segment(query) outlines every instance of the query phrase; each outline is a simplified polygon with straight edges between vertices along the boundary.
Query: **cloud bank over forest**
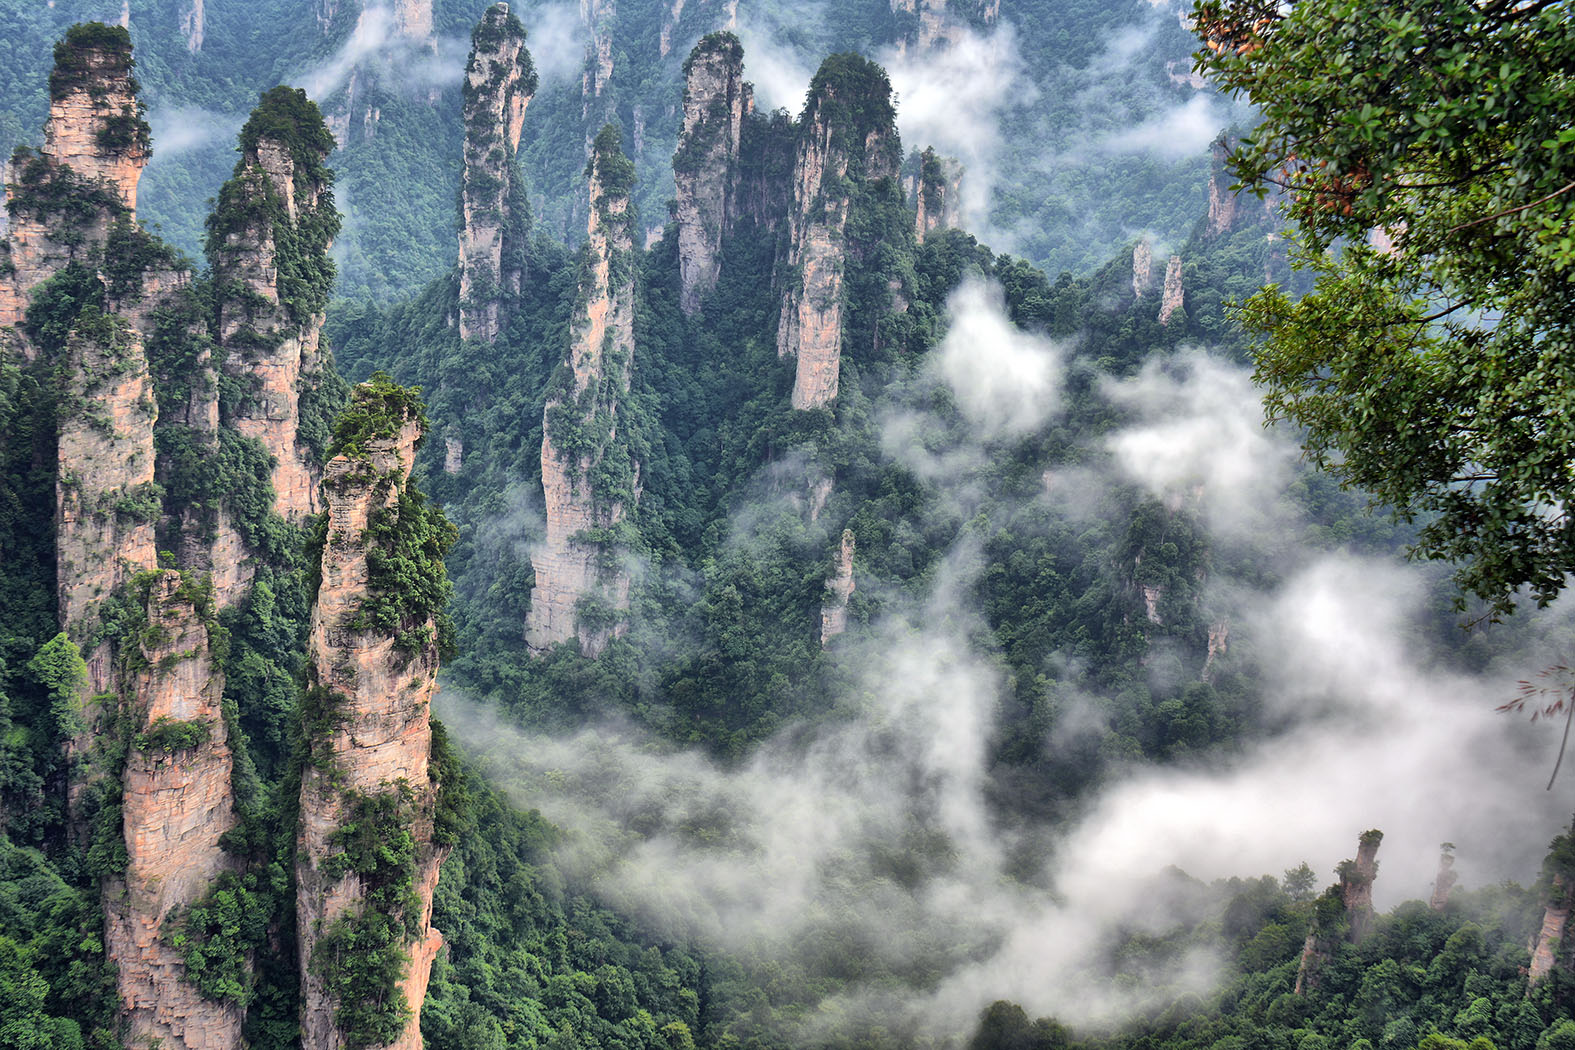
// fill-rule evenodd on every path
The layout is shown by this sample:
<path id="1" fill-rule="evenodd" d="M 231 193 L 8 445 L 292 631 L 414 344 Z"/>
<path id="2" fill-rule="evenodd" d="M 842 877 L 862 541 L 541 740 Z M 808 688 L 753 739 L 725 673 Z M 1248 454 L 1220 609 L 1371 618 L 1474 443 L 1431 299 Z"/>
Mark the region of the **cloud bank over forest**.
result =
<path id="1" fill-rule="evenodd" d="M 840 717 L 785 727 L 738 765 L 670 746 L 630 726 L 596 725 L 565 736 L 523 732 L 461 696 L 444 693 L 437 710 L 505 792 L 568 830 L 559 860 L 569 874 L 673 938 L 695 938 L 745 957 L 778 959 L 813 975 L 857 958 L 873 979 L 809 1016 L 802 1034 L 852 1016 L 964 1035 L 990 1000 L 1010 997 L 1034 1014 L 1090 1025 L 1210 985 L 1217 961 L 1206 948 L 1148 962 L 1139 983 L 1111 981 L 1113 948 L 1133 932 L 1164 933 L 1216 900 L 1194 880 L 1276 875 L 1307 860 L 1324 884 L 1367 827 L 1386 831 L 1376 892 L 1380 907 L 1427 895 L 1441 840 L 1456 842 L 1463 885 L 1530 879 L 1565 810 L 1562 795 L 1543 793 L 1553 738 L 1493 710 L 1528 672 L 1553 661 L 1543 644 L 1563 631 L 1550 617 L 1515 624 L 1500 658 L 1475 675 L 1451 668 L 1426 625 L 1437 612 L 1436 570 L 1328 546 L 1286 495 L 1297 482 L 1296 449 L 1285 432 L 1267 428 L 1243 367 L 1195 348 L 1152 362 L 1130 378 L 1099 377 L 1095 385 L 1124 420 L 1051 472 L 1031 508 L 995 494 L 991 466 L 1025 437 L 1057 424 L 1072 360 L 1064 347 L 1010 326 L 997 288 L 971 280 L 951 296 L 952 329 L 923 375 L 895 393 L 880 415 L 886 451 L 924 476 L 944 514 L 1047 512 L 1081 522 L 1120 492 L 1143 491 L 1206 522 L 1217 554 L 1201 603 L 1229 626 L 1230 658 L 1256 669 L 1264 724 L 1235 749 L 1160 765 L 1110 762 L 1102 783 L 1063 827 L 1030 826 L 991 802 L 990 742 L 1010 686 L 975 591 L 985 564 L 979 539 L 965 527 L 919 597 L 890 595 L 876 621 L 839 639 Z M 1041 744 L 1047 755 L 1107 735 L 1112 701 L 1083 689 L 1070 656 L 1050 671 L 1061 719 Z M 736 529 L 752 514 L 783 513 L 781 505 L 741 509 Z"/>

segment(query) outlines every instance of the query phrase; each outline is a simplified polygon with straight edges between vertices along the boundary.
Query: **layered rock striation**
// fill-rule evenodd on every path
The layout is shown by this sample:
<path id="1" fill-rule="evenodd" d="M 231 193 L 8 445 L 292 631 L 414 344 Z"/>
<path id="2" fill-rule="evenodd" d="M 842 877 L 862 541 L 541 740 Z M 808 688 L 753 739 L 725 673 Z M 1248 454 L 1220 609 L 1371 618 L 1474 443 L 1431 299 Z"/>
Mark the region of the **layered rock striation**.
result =
<path id="1" fill-rule="evenodd" d="M 800 410 L 824 407 L 837 397 L 843 336 L 848 217 L 856 195 L 865 193 L 864 183 L 895 180 L 901 155 L 887 75 L 880 68 L 857 55 L 845 54 L 829 57 L 813 79 L 800 127 L 800 141 L 794 168 L 785 268 L 786 275 L 777 334 L 777 355 L 797 359 L 791 405 Z"/>
<path id="2" fill-rule="evenodd" d="M 583 249 L 578 302 L 565 359 L 555 375 L 544 411 L 541 464 L 546 516 L 546 537 L 532 557 L 536 578 L 526 630 L 527 644 L 537 653 L 574 637 L 586 655 L 598 656 L 610 640 L 625 632 L 630 578 L 618 559 L 620 528 L 640 497 L 639 467 L 630 449 L 625 401 L 630 390 L 634 357 L 634 219 L 630 199 L 634 176 L 633 165 L 622 153 L 617 129 L 609 124 L 597 137 L 588 169 L 590 212 L 587 246 Z"/>
<path id="3" fill-rule="evenodd" d="M 210 646 L 212 595 L 176 571 L 162 571 L 148 581 L 147 626 L 140 639 L 140 668 L 131 678 L 126 712 L 134 729 L 124 771 L 122 809 L 127 862 L 123 879 L 110 882 L 105 888 L 106 952 L 115 966 L 123 1016 L 132 1046 L 160 1046 L 173 1050 L 225 1050 L 240 1046 L 244 1010 L 236 1003 L 207 999 L 191 980 L 176 938 L 187 912 L 232 865 L 219 841 L 236 823 L 231 785 L 233 761 L 221 708 L 223 679 Z"/>
<path id="4" fill-rule="evenodd" d="M 331 190 L 332 174 L 323 164 L 334 143 L 315 104 L 297 89 L 278 87 L 267 93 L 241 133 L 241 158 L 232 177 L 221 189 L 217 208 L 209 223 L 208 251 L 218 303 L 218 339 L 223 348 L 226 374 L 243 388 L 224 420 L 243 436 L 257 440 L 274 460 L 271 477 L 277 513 L 296 524 L 317 510 L 318 459 L 303 428 L 303 401 L 311 398 L 325 379 L 326 353 L 320 338 L 335 268 L 327 253 L 340 225 Z"/>
<path id="5" fill-rule="evenodd" d="M 433 733 L 430 716 L 447 590 L 441 559 L 454 534 L 410 483 L 410 470 L 426 422 L 413 393 L 376 378 L 356 389 L 352 407 L 342 419 L 323 485 L 328 520 L 319 588 L 309 630 L 308 690 L 303 713 L 310 754 L 302 776 L 296 868 L 303 1050 L 335 1050 L 348 1044 L 420 1048 L 419 1013 L 441 936 L 431 925 L 432 895 L 448 845 L 437 832 L 440 785 L 432 762 Z"/>
<path id="6" fill-rule="evenodd" d="M 719 276 L 722 241 L 733 213 L 738 161 L 745 114 L 751 106 L 749 87 L 743 80 L 743 49 L 736 35 L 724 32 L 707 35 L 696 45 L 686 61 L 682 127 L 673 166 L 676 188 L 675 220 L 677 227 L 680 276 L 680 307 L 690 315 L 697 311 L 702 297 L 714 289 Z"/>
<path id="7" fill-rule="evenodd" d="M 463 86 L 465 137 L 461 191 L 459 331 L 462 339 L 475 338 L 492 342 L 502 329 L 504 302 L 519 293 L 527 214 L 515 160 L 527 107 L 537 87 L 537 75 L 525 43 L 525 30 L 505 2 L 492 5 L 475 28 Z"/>

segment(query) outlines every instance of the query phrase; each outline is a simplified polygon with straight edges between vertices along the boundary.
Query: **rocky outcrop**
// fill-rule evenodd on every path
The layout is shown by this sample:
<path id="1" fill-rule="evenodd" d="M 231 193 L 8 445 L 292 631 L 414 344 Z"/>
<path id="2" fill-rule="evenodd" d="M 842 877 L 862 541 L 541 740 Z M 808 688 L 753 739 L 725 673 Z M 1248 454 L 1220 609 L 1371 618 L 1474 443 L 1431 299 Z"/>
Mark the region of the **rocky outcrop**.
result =
<path id="1" fill-rule="evenodd" d="M 949 47 L 959 42 L 971 26 L 983 29 L 994 25 L 999 17 L 999 0 L 890 0 L 890 10 L 898 17 L 900 29 L 896 44 L 899 52 L 906 53 L 912 48 L 920 54 Z"/>
<path id="2" fill-rule="evenodd" d="M 210 645 L 211 597 L 176 571 L 163 571 L 152 579 L 146 604 L 148 629 L 140 638 L 141 665 L 127 694 L 133 734 L 126 760 L 122 809 L 127 862 L 124 877 L 105 886 L 106 951 L 117 970 L 117 986 L 131 1046 L 223 1050 L 240 1046 L 244 1012 L 238 1005 L 207 1000 L 190 981 L 175 940 L 186 911 L 203 897 L 220 873 L 232 867 L 219 841 L 236 823 L 231 790 L 232 757 L 220 706 L 224 678 L 213 660 Z"/>
<path id="3" fill-rule="evenodd" d="M 845 529 L 842 534 L 837 564 L 833 574 L 826 582 L 827 597 L 822 607 L 820 639 L 823 648 L 830 640 L 846 631 L 848 619 L 848 603 L 855 589 L 853 573 L 853 560 L 855 552 L 855 538 L 851 529 Z"/>
<path id="4" fill-rule="evenodd" d="M 1349 940 L 1357 944 L 1367 936 L 1373 920 L 1372 887 L 1377 871 L 1376 854 L 1383 836 L 1377 829 L 1365 832 L 1360 836 L 1358 853 L 1355 860 L 1342 862 L 1337 870 L 1340 878 L 1341 894 L 1349 929 Z"/>
<path id="5" fill-rule="evenodd" d="M 334 268 L 326 253 L 340 225 L 330 189 L 332 177 L 322 163 L 334 145 L 317 108 L 300 90 L 280 86 L 267 93 L 240 135 L 242 157 L 231 180 L 224 185 L 210 229 L 208 249 L 218 301 L 218 337 L 225 349 L 225 371 L 244 388 L 227 422 L 243 436 L 257 440 L 275 460 L 271 476 L 277 513 L 296 524 L 317 510 L 318 466 L 302 431 L 301 401 L 323 382 L 326 352 L 320 340 Z"/>
<path id="6" fill-rule="evenodd" d="M 598 105 L 613 75 L 614 65 L 613 55 L 616 11 L 616 0 L 580 0 L 581 18 L 590 33 L 586 63 L 582 76 L 582 116 L 589 121 L 596 114 L 606 108 Z"/>
<path id="7" fill-rule="evenodd" d="M 1230 620 L 1223 620 L 1210 624 L 1208 629 L 1206 659 L 1200 675 L 1201 680 L 1207 683 L 1213 683 L 1215 673 L 1214 669 L 1216 661 L 1225 655 L 1228 650 L 1230 630 Z"/>
<path id="8" fill-rule="evenodd" d="M 1329 960 L 1341 940 L 1358 943 L 1365 938 L 1373 923 L 1372 886 L 1377 872 L 1376 853 L 1383 836 L 1379 830 L 1369 830 L 1360 835 L 1357 859 L 1343 861 L 1336 869 L 1340 882 L 1327 889 L 1317 902 L 1301 956 L 1293 993 L 1299 997 L 1317 987 L 1322 966 Z"/>
<path id="9" fill-rule="evenodd" d="M 749 100 L 743 77 L 743 48 L 735 35 L 726 32 L 709 34 L 696 45 L 686 61 L 682 128 L 673 162 L 676 191 L 675 219 L 677 227 L 682 309 L 690 315 L 698 309 L 703 295 L 714 289 L 719 275 L 721 242 L 731 216 L 743 122 Z"/>
<path id="10" fill-rule="evenodd" d="M 800 129 L 800 141 L 794 168 L 786 263 L 787 274 L 778 326 L 777 355 L 797 359 L 792 404 L 798 410 L 825 407 L 837 396 L 843 335 L 844 282 L 847 253 L 845 232 L 856 183 L 896 178 L 900 152 L 888 79 L 879 67 L 856 55 L 836 55 L 826 60 L 812 82 Z"/>
<path id="11" fill-rule="evenodd" d="M 1551 892 L 1545 904 L 1543 921 L 1531 950 L 1531 957 L 1528 973 L 1528 984 L 1533 987 L 1548 977 L 1558 963 L 1563 938 L 1571 910 L 1569 892 L 1563 875 L 1554 875 L 1551 885 Z"/>
<path id="12" fill-rule="evenodd" d="M 296 866 L 303 1050 L 334 1050 L 345 1045 L 344 1017 L 371 1012 L 381 1019 L 377 1031 L 398 1031 L 381 1045 L 413 1050 L 420 1047 L 419 1014 L 441 936 L 431 925 L 432 896 L 446 849 L 434 840 L 439 787 L 433 775 L 430 706 L 438 663 L 438 622 L 443 594 L 441 564 L 421 566 L 434 514 L 411 490 L 410 473 L 424 422 L 411 392 L 377 380 L 354 391 L 355 430 L 338 434 L 339 452 L 325 468 L 323 491 L 328 517 L 319 588 L 308 637 L 309 670 L 305 717 L 310 755 L 302 776 Z M 397 951 L 410 961 L 396 973 L 376 970 L 365 954 L 373 942 Z M 436 589 L 422 597 L 394 576 L 437 574 Z M 367 555 L 375 544 L 382 549 L 377 569 Z"/>
<path id="13" fill-rule="evenodd" d="M 797 131 L 793 122 L 784 111 L 763 113 L 756 110 L 750 85 L 744 84 L 744 118 L 740 139 L 739 160 L 728 223 L 735 229 L 741 224 L 752 224 L 757 231 L 774 233 L 789 213 L 792 196 L 793 176 L 798 145 Z"/>
<path id="14" fill-rule="evenodd" d="M 1458 880 L 1458 876 L 1453 870 L 1455 862 L 1454 847 L 1452 843 L 1444 843 L 1441 848 L 1438 868 L 1430 898 L 1429 905 L 1432 910 L 1441 912 L 1446 909 L 1452 891 Z"/>
<path id="15" fill-rule="evenodd" d="M 465 138 L 461 193 L 462 220 L 459 236 L 460 305 L 459 328 L 461 337 L 493 341 L 501 329 L 507 293 L 520 293 L 520 259 L 525 235 L 523 197 L 515 162 L 526 110 L 537 86 L 537 76 L 525 42 L 525 30 L 504 2 L 489 7 L 475 29 L 463 87 Z"/>
<path id="16" fill-rule="evenodd" d="M 130 37 L 124 27 L 88 23 L 73 26 L 56 49 L 56 64 L 50 78 L 51 105 L 41 151 L 18 150 L 7 186 L 9 272 L 0 276 L 0 326 L 15 326 L 23 320 L 31 291 L 75 261 L 98 269 L 113 223 L 134 217 L 139 179 L 150 155 L 149 133 L 134 79 Z M 31 356 L 34 348 L 24 344 L 24 354 Z"/>
<path id="17" fill-rule="evenodd" d="M 928 233 L 941 229 L 960 227 L 961 182 L 963 174 L 962 166 L 953 158 L 938 156 L 932 148 L 926 148 L 921 156 L 919 172 L 916 180 L 913 204 L 916 213 L 915 232 L 917 241 L 922 243 Z"/>
<path id="18" fill-rule="evenodd" d="M 1160 325 L 1168 325 L 1175 313 L 1184 307 L 1184 295 L 1182 271 L 1182 261 L 1180 255 L 1172 255 L 1167 265 L 1162 294 L 1161 304 L 1158 317 Z"/>
<path id="19" fill-rule="evenodd" d="M 1153 268 L 1152 245 L 1145 236 L 1134 245 L 1132 259 L 1132 286 L 1135 299 L 1141 299 L 1144 293 L 1153 286 Z"/>
<path id="20" fill-rule="evenodd" d="M 395 0 L 394 9 L 394 24 L 397 31 L 407 39 L 420 43 L 430 43 L 434 40 L 433 23 L 433 0 Z"/>
<path id="21" fill-rule="evenodd" d="M 621 403 L 630 390 L 634 357 L 634 220 L 630 199 L 634 175 L 632 163 L 622 154 L 617 129 L 609 124 L 597 137 L 588 171 L 590 217 L 576 309 L 565 360 L 545 406 L 541 460 L 547 535 L 532 557 L 536 578 L 526 630 L 526 642 L 536 653 L 575 637 L 586 655 L 598 656 L 611 639 L 627 630 L 623 615 L 628 606 L 629 576 L 617 560 L 615 532 L 640 498 L 639 466 L 630 453 Z"/>
<path id="22" fill-rule="evenodd" d="M 201 51 L 205 37 L 205 0 L 189 0 L 190 5 L 182 15 L 180 20 L 181 30 L 185 37 L 188 52 L 193 53 Z"/>

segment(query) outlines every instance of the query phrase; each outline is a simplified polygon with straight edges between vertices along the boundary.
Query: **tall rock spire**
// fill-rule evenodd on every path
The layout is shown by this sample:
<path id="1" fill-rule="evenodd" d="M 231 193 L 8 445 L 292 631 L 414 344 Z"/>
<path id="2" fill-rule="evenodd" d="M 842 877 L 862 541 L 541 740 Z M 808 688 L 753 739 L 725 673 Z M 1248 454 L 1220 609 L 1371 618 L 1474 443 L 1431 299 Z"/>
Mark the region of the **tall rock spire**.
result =
<path id="1" fill-rule="evenodd" d="M 938 155 L 928 146 L 921 155 L 919 171 L 915 183 L 914 201 L 916 238 L 921 244 L 929 233 L 939 230 L 960 227 L 962 167 L 955 159 Z"/>
<path id="2" fill-rule="evenodd" d="M 501 328 L 505 294 L 518 295 L 527 214 L 515 162 L 525 111 L 537 87 L 537 76 L 525 40 L 525 30 L 504 2 L 490 6 L 474 30 L 464 84 L 465 147 L 461 189 L 462 222 L 459 237 L 460 302 L 459 327 L 461 337 L 494 341 Z"/>
<path id="3" fill-rule="evenodd" d="M 597 656 L 611 639 L 624 632 L 623 612 L 628 608 L 629 576 L 617 562 L 617 531 L 640 498 L 639 466 L 630 449 L 625 399 L 630 390 L 634 357 L 634 218 L 630 198 L 634 180 L 634 165 L 623 155 L 616 126 L 607 125 L 596 138 L 589 167 L 589 228 L 580 275 L 578 306 L 572 319 L 569 346 L 545 405 L 541 462 L 546 514 L 546 540 L 533 555 L 536 579 L 526 631 L 527 644 L 537 652 L 575 637 L 586 655 Z"/>
<path id="4" fill-rule="evenodd" d="M 296 866 L 303 1050 L 334 1050 L 351 1044 L 418 1050 L 420 1010 L 441 936 L 431 925 L 432 895 L 449 845 L 438 825 L 441 785 L 432 758 L 431 698 L 446 628 L 443 610 L 448 591 L 441 560 L 455 533 L 409 481 L 425 418 L 414 393 L 379 376 L 355 389 L 352 406 L 341 419 L 322 486 L 328 519 L 319 588 L 309 630 L 308 690 L 302 710 L 309 753 L 301 784 Z"/>
<path id="5" fill-rule="evenodd" d="M 858 55 L 842 54 L 828 57 L 812 81 L 800 129 L 801 138 L 795 162 L 786 264 L 788 273 L 783 293 L 777 340 L 778 356 L 797 358 L 792 404 L 797 409 L 821 408 L 835 399 L 838 391 L 843 335 L 844 283 L 847 254 L 845 238 L 850 208 L 863 183 L 895 178 L 901 156 L 889 81 L 883 69 Z"/>
<path id="6" fill-rule="evenodd" d="M 334 145 L 316 105 L 300 90 L 281 86 L 266 93 L 240 134 L 242 156 L 231 179 L 221 189 L 216 210 L 209 221 L 207 252 L 212 267 L 226 374 L 241 383 L 240 397 L 228 407 L 228 421 L 244 437 L 257 439 L 274 459 L 272 478 L 277 513 L 295 524 L 316 511 L 319 472 L 312 442 L 323 436 L 310 433 L 303 420 L 302 404 L 316 393 L 326 371 L 321 333 L 335 270 L 327 252 L 341 224 L 332 196 L 332 173 L 323 163 Z"/>
<path id="7" fill-rule="evenodd" d="M 691 315 L 698 309 L 702 296 L 714 289 L 719 275 L 721 242 L 732 217 L 737 164 L 744 117 L 749 103 L 747 87 L 743 80 L 743 49 L 733 33 L 721 32 L 708 35 L 698 42 L 686 61 L 682 128 L 673 162 L 676 191 L 676 217 L 681 285 L 680 306 Z"/>
<path id="8" fill-rule="evenodd" d="M 209 645 L 214 611 L 211 593 L 173 571 L 162 571 L 149 580 L 146 607 L 148 629 L 140 638 L 140 666 L 128 686 L 126 711 L 134 731 L 125 767 L 122 808 L 127 861 L 124 876 L 105 885 L 106 951 L 116 966 L 122 1013 L 134 1046 L 163 1046 L 173 1050 L 227 1050 L 240 1046 L 244 1009 L 235 1002 L 207 999 L 192 981 L 173 936 L 186 911 L 212 888 L 213 881 L 232 866 L 219 841 L 236 823 L 231 786 L 232 758 L 220 701 L 224 682 Z"/>
<path id="9" fill-rule="evenodd" d="M 50 78 L 51 103 L 43 150 L 19 149 L 12 159 L 6 193 L 9 218 L 6 240 L 7 267 L 0 267 L 0 326 L 19 326 L 25 315 L 31 292 L 74 261 L 98 269 L 114 223 L 134 218 L 139 178 L 150 155 L 150 138 L 134 76 L 130 36 L 124 27 L 85 22 L 71 27 L 54 49 L 55 66 Z M 37 349 L 27 343 L 23 353 L 30 357 Z"/>

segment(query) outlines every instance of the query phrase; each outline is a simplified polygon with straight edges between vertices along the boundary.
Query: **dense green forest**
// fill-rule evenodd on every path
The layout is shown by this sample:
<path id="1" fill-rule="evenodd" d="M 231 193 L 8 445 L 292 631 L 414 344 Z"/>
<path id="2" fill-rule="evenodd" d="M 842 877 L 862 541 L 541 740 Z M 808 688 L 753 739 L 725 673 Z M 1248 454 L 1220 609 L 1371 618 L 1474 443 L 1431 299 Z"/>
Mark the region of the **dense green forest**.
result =
<path id="1" fill-rule="evenodd" d="M 319 469 L 420 417 L 426 428 L 414 479 L 377 518 L 363 627 L 385 626 L 397 650 L 445 655 L 430 757 L 440 789 L 432 839 L 450 849 L 432 906 L 444 942 L 420 1011 L 421 1035 L 433 1050 L 961 1046 L 977 1049 L 1556 1050 L 1575 1045 L 1575 966 L 1555 937 L 1543 971 L 1532 960 L 1545 919 L 1568 912 L 1575 852 L 1557 799 L 1538 799 L 1543 738 L 1491 720 L 1516 676 L 1547 665 L 1568 627 L 1557 609 L 1516 627 L 1461 634 L 1453 584 L 1441 570 L 1400 564 L 1427 523 L 1370 513 L 1366 495 L 1296 460 L 1296 435 L 1267 428 L 1232 307 L 1270 281 L 1294 297 L 1311 281 L 1292 269 L 1279 217 L 1231 180 L 1206 148 L 1177 159 L 1100 153 L 1100 136 L 1119 133 L 1190 96 L 1158 65 L 1121 63 L 1196 46 L 1171 16 L 1115 43 L 1133 12 L 1111 4 L 1002 7 L 1041 98 L 1076 103 L 1006 108 L 991 211 L 975 228 L 921 231 L 887 157 L 927 143 L 897 140 L 887 71 L 853 52 L 895 39 L 906 25 L 885 4 L 829 10 L 785 39 L 817 67 L 809 105 L 748 115 L 741 166 L 835 119 L 860 132 L 827 138 L 861 156 L 827 191 L 846 193 L 839 386 L 835 401 L 794 410 L 795 362 L 778 352 L 793 219 L 762 210 L 739 216 L 720 240 L 719 279 L 692 314 L 683 309 L 679 225 L 666 209 L 687 44 L 655 59 L 660 23 L 638 4 L 612 22 L 620 60 L 599 114 L 583 109 L 578 82 L 544 78 L 517 159 L 518 279 L 496 340 L 462 339 L 454 263 L 462 131 L 454 83 L 359 103 L 378 110 L 377 131 L 331 150 L 333 104 L 273 88 L 218 147 L 148 171 L 139 216 L 163 224 L 162 240 L 120 215 L 100 246 L 33 289 L 0 363 L 0 1047 L 126 1046 L 103 902 L 127 866 L 115 790 L 88 802 L 86 834 L 68 788 L 80 775 L 84 657 L 108 644 L 134 667 L 152 574 L 137 574 L 106 599 L 91 637 L 71 638 L 56 601 L 57 540 L 53 527 L 62 433 L 87 417 L 76 386 L 83 342 L 160 266 L 184 275 L 149 324 L 157 482 L 110 517 L 156 524 L 161 565 L 188 571 L 222 676 L 237 823 L 223 838 L 229 867 L 178 921 L 178 947 L 193 986 L 243 1015 L 246 1046 L 300 1046 L 295 883 L 301 782 L 334 729 L 331 690 L 313 688 L 306 652 L 325 551 L 339 542 L 325 513 L 287 522 L 267 478 L 275 462 L 238 424 L 260 403 L 244 355 L 271 351 L 326 311 L 322 373 L 300 389 L 299 443 Z M 595 171 L 603 194 L 628 194 L 632 228 L 655 234 L 609 256 L 609 279 L 633 282 L 631 381 L 613 395 L 600 438 L 636 471 L 582 468 L 590 483 L 617 487 L 621 517 L 589 539 L 630 579 L 628 608 L 596 610 L 621 626 L 596 656 L 574 639 L 533 653 L 524 642 L 545 532 L 543 434 L 555 406 L 573 402 L 572 354 L 598 270 L 583 220 Z M 135 9 L 136 75 L 144 82 L 156 157 L 161 106 L 248 111 L 265 90 L 349 39 L 348 6 L 312 22 L 318 37 L 264 3 L 227 22 L 213 3 L 211 36 L 189 52 L 177 11 Z M 381 1046 L 397 1033 L 400 919 L 340 928 L 350 962 L 331 972 L 347 1046 Z M 337 844 L 392 916 L 409 916 L 414 851 L 397 801 L 378 810 L 369 796 Z M 49 40 L 87 13 L 66 2 L 30 14 L 0 62 L 0 93 L 31 100 L 0 126 L 4 146 L 27 142 L 43 122 L 48 77 L 23 39 Z M 252 572 L 244 597 L 215 615 L 182 539 L 217 532 L 222 520 L 241 536 Z M 228 141 L 282 140 L 311 207 L 253 194 Z M 16 154 L 11 217 L 76 215 L 110 204 L 70 181 L 40 184 Z M 181 753 L 208 729 L 188 722 L 137 730 L 117 716 L 102 729 L 110 773 L 129 753 Z M 1386 907 L 1352 902 L 1355 860 L 1334 865 L 1370 825 L 1394 817 L 1379 893 Z M 278 331 L 246 280 L 234 246 L 253 228 L 277 248 Z M 851 535 L 852 590 L 841 632 L 826 632 L 840 536 Z M 1460 842 L 1463 885 L 1427 896 L 1439 836 Z M 467 37 L 482 5 L 436 5 L 438 41 Z M 217 422 L 210 434 L 187 407 L 211 376 Z M 1017 171 L 1027 152 L 1082 154 L 1078 163 Z M 66 39 L 69 48 L 127 36 L 99 26 Z"/>

